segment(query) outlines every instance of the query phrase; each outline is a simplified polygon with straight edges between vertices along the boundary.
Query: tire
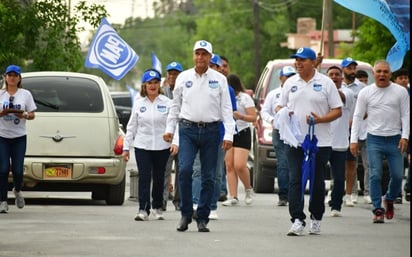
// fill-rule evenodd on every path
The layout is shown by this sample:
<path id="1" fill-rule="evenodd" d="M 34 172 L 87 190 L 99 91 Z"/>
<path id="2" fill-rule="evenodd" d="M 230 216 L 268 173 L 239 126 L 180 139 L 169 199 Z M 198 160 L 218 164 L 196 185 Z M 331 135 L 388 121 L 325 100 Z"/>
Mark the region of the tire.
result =
<path id="1" fill-rule="evenodd" d="M 256 193 L 273 193 L 274 191 L 274 177 L 270 176 L 267 172 L 266 174 L 265 171 L 262 165 L 260 164 L 259 160 L 259 153 L 257 145 L 255 145 L 254 149 L 253 180 L 253 188 Z"/>
<path id="2" fill-rule="evenodd" d="M 106 204 L 109 205 L 121 205 L 124 203 L 125 193 L 125 176 L 124 176 L 122 181 L 119 184 L 115 185 L 109 185 L 108 188 L 106 198 Z"/>

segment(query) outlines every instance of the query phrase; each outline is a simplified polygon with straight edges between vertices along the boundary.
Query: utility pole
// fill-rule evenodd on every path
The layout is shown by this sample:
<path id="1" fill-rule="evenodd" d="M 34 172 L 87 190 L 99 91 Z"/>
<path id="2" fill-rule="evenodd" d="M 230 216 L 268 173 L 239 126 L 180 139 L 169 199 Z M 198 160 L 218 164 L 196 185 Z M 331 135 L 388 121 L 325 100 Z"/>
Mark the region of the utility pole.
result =
<path id="1" fill-rule="evenodd" d="M 254 38 L 254 71 L 255 77 L 254 86 L 256 86 L 258 78 L 258 74 L 260 74 L 260 56 L 259 52 L 260 44 L 260 40 L 259 33 L 260 35 L 259 20 L 259 7 L 258 0 L 252 0 L 253 2 L 253 18 Z"/>

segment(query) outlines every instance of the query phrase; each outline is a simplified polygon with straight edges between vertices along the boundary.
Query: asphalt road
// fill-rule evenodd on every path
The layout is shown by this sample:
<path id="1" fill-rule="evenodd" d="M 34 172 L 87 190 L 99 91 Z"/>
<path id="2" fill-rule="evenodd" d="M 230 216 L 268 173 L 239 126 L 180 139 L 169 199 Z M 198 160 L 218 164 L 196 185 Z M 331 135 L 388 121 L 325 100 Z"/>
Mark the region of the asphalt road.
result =
<path id="1" fill-rule="evenodd" d="M 197 233 L 196 224 L 192 223 L 187 232 L 177 232 L 176 227 L 181 216 L 174 209 L 170 201 L 165 214 L 165 220 L 161 221 L 151 219 L 147 222 L 135 222 L 134 218 L 137 208 L 137 202 L 126 199 L 124 206 L 107 206 L 101 201 L 91 201 L 89 193 L 60 193 L 26 192 L 26 207 L 18 210 L 13 204 L 14 199 L 10 199 L 10 209 L 8 214 L 0 214 L 0 256 L 9 257 L 19 256 L 24 257 L 44 256 L 57 257 L 166 257 L 264 257 L 268 256 L 281 257 L 318 257 L 322 256 L 349 257 L 410 257 L 410 202 L 405 202 L 395 206 L 395 218 L 383 224 L 372 224 L 371 205 L 359 203 L 354 207 L 344 207 L 342 211 L 343 217 L 332 218 L 328 208 L 322 222 L 321 235 L 306 235 L 299 237 L 285 236 L 291 225 L 287 207 L 276 207 L 277 196 L 273 194 L 256 194 L 254 205 L 246 206 L 243 200 L 244 194 L 240 186 L 241 205 L 233 207 L 226 207 L 219 205 L 218 212 L 220 219 L 209 223 L 210 233 Z"/>

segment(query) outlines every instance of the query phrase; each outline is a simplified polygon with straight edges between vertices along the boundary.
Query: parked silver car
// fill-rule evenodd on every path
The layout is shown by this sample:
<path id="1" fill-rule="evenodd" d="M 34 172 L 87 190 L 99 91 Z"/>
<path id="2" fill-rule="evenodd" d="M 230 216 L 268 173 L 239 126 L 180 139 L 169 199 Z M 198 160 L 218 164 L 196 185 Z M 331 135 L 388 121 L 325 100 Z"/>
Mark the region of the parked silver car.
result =
<path id="1" fill-rule="evenodd" d="M 124 133 L 120 128 L 114 105 L 108 89 L 102 78 L 89 74 L 65 72 L 33 72 L 22 74 L 23 80 L 23 87 L 31 92 L 38 107 L 35 120 L 27 122 L 28 143 L 24 165 L 24 190 L 49 191 L 90 191 L 92 199 L 103 200 L 110 205 L 122 205 L 125 197 L 125 168 L 126 164 L 121 157 L 121 151 Z M 118 151 L 114 152 L 115 145 Z"/>

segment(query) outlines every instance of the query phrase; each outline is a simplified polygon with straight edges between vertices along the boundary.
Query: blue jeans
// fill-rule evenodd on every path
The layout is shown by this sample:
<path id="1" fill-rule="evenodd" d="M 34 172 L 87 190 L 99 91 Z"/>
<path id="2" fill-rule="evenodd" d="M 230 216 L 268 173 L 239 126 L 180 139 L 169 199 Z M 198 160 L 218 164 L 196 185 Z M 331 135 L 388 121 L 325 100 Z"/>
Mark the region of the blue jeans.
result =
<path id="1" fill-rule="evenodd" d="M 345 193 L 345 164 L 347 155 L 347 151 L 332 151 L 330 157 L 329 161 L 331 165 L 331 169 L 333 181 L 333 186 L 331 194 L 331 199 L 329 205 L 332 210 L 336 210 L 340 211 L 341 209 L 343 200 L 342 200 Z"/>
<path id="2" fill-rule="evenodd" d="M 213 210 L 217 210 L 217 203 L 219 199 L 221 190 L 222 175 L 224 171 L 223 169 L 224 165 L 224 161 L 225 151 L 221 148 L 222 144 L 220 142 L 218 152 L 218 159 L 216 169 L 216 174 L 214 188 L 214 193 L 212 201 L 210 205 L 210 209 Z M 192 190 L 193 196 L 193 202 L 194 204 L 198 204 L 200 195 L 201 179 L 200 172 L 200 163 L 199 154 L 197 154 L 194 163 L 193 171 L 194 169 L 193 178 Z"/>
<path id="3" fill-rule="evenodd" d="M 218 156 L 219 138 L 219 127 L 217 123 L 208 125 L 204 127 L 198 127 L 197 125 L 180 122 L 179 125 L 179 150 L 178 154 L 179 164 L 179 178 L 181 205 L 181 215 L 184 217 L 191 218 L 193 214 L 192 181 L 194 160 L 198 152 L 200 157 L 201 169 L 200 175 L 201 177 L 201 185 L 200 194 L 197 211 L 197 216 L 198 222 L 203 221 L 207 223 L 209 221 L 208 217 L 210 213 L 210 206 L 214 193 L 214 186 L 216 174 L 216 165 Z"/>
<path id="4" fill-rule="evenodd" d="M 373 206 L 373 212 L 377 209 L 381 209 L 382 199 L 381 183 L 382 177 L 382 162 L 386 156 L 389 166 L 390 178 L 387 191 L 384 198 L 391 201 L 395 200 L 401 191 L 402 187 L 403 169 L 403 158 L 402 154 L 398 148 L 398 145 L 401 137 L 400 135 L 384 137 L 386 136 L 377 136 L 369 134 L 368 133 L 366 142 L 369 164 L 369 172 L 370 194 Z"/>
<path id="5" fill-rule="evenodd" d="M 290 172 L 289 191 L 289 211 L 292 223 L 297 219 L 301 220 L 305 224 L 306 215 L 303 210 L 304 208 L 304 198 L 302 198 L 302 165 L 304 157 L 303 151 L 301 147 L 295 148 L 291 147 L 289 151 L 288 158 Z M 325 210 L 325 182 L 326 164 L 330 157 L 331 147 L 319 147 L 319 151 L 316 153 L 315 164 L 315 178 L 312 195 L 312 199 L 309 203 L 309 211 L 311 214 L 311 219 L 321 220 Z"/>
<path id="6" fill-rule="evenodd" d="M 26 135 L 12 139 L 0 137 L 0 201 L 7 201 L 8 191 L 8 178 L 10 170 L 10 159 L 11 161 L 14 186 L 15 190 L 20 191 L 22 187 L 23 183 L 24 160 L 26 149 L 27 139 Z"/>
<path id="7" fill-rule="evenodd" d="M 164 183 L 166 164 L 170 154 L 170 150 L 168 149 L 156 151 L 152 151 L 136 148 L 135 149 L 135 157 L 139 173 L 138 182 L 138 190 L 139 206 L 139 210 L 144 210 L 148 213 L 150 213 L 150 208 L 157 209 L 161 209 L 163 202 L 163 193 Z M 150 196 L 150 193 L 151 183 L 152 185 L 152 192 Z M 152 204 L 150 204 L 151 196 L 153 200 Z"/>
<path id="8" fill-rule="evenodd" d="M 272 135 L 272 142 L 274 146 L 275 151 L 277 160 L 277 175 L 279 191 L 278 190 L 279 200 L 288 200 L 289 180 L 289 169 L 287 156 L 290 146 L 284 143 L 280 138 L 279 130 L 274 129 Z"/>

